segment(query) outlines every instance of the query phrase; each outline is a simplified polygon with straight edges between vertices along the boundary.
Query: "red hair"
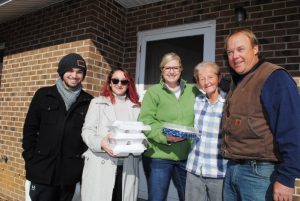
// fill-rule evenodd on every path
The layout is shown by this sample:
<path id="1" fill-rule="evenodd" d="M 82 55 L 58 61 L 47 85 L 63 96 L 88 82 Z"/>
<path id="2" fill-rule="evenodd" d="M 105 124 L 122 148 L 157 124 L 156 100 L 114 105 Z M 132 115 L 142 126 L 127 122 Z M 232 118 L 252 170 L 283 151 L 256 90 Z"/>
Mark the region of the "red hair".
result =
<path id="1" fill-rule="evenodd" d="M 110 85 L 112 77 L 113 74 L 117 71 L 121 71 L 123 72 L 125 77 L 128 81 L 128 88 L 126 92 L 127 97 L 129 98 L 131 102 L 132 102 L 138 106 L 140 106 L 139 98 L 137 92 L 135 85 L 135 83 L 133 79 L 130 75 L 128 71 L 123 68 L 119 67 L 112 70 L 111 71 L 108 75 L 107 79 L 100 91 L 100 95 L 106 97 L 108 97 L 111 101 L 112 104 L 115 104 L 116 101 L 111 88 Z"/>

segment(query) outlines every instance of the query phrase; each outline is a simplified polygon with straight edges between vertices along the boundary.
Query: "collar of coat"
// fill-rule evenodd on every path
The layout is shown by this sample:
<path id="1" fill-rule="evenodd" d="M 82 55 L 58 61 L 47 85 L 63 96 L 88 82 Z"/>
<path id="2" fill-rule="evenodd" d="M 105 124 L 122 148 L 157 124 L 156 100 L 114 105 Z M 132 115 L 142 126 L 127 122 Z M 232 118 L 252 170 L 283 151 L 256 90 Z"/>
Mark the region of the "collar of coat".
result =
<path id="1" fill-rule="evenodd" d="M 98 100 L 97 102 L 101 104 L 106 104 L 112 106 L 113 105 L 109 97 L 100 96 L 99 95 Z M 138 106 L 137 105 L 133 103 L 128 99 L 129 101 L 130 106 L 133 108 L 140 107 Z"/>
<path id="2" fill-rule="evenodd" d="M 82 89 L 78 97 L 76 102 L 87 102 L 92 101 L 90 100 L 94 97 L 93 96 L 83 90 Z M 56 85 L 54 85 L 48 88 L 50 89 L 47 91 L 47 95 L 49 96 L 58 97 L 62 98 L 61 97 L 57 89 Z"/>
<path id="3" fill-rule="evenodd" d="M 186 86 L 186 83 L 188 82 L 184 81 L 186 80 L 180 79 L 179 84 L 182 91 Z M 168 90 L 169 90 L 165 83 L 163 79 L 160 80 L 160 85 L 164 88 Z"/>

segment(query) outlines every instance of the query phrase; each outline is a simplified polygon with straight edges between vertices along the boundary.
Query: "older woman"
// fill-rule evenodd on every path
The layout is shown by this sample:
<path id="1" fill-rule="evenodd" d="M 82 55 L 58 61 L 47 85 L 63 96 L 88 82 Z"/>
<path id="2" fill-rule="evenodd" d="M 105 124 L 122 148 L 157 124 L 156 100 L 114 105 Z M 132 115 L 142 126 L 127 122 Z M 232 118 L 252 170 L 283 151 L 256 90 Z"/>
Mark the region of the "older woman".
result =
<path id="1" fill-rule="evenodd" d="M 194 126 L 199 132 L 199 138 L 196 138 L 193 142 L 191 150 L 189 154 L 187 165 L 187 175 L 186 192 L 185 201 L 194 201 L 196 200 L 201 201 L 222 201 L 222 195 L 223 181 L 227 166 L 227 160 L 223 159 L 220 148 L 222 136 L 220 131 L 222 114 L 225 101 L 225 97 L 226 93 L 219 88 L 219 84 L 221 80 L 220 70 L 217 64 L 212 62 L 202 62 L 197 65 L 194 70 L 194 75 L 198 86 L 204 93 L 197 96 L 195 102 L 194 108 L 195 114 Z"/>
<path id="2" fill-rule="evenodd" d="M 184 196 L 186 177 L 186 161 L 190 147 L 190 141 L 185 139 L 162 134 L 163 124 L 166 123 L 173 123 L 186 126 L 193 126 L 194 114 L 193 108 L 195 96 L 198 90 L 181 79 L 181 73 L 183 69 L 180 57 L 175 53 L 168 53 L 163 56 L 160 66 L 162 78 L 159 84 L 157 84 L 149 88 L 144 97 L 141 108 L 140 119 L 143 123 L 151 126 L 151 131 L 145 133 L 148 139 L 150 145 L 143 156 L 143 164 L 148 186 L 148 201 L 162 201 L 166 200 L 171 179 L 172 179 L 177 189 L 180 201 L 184 200 L 185 194 Z"/>
<path id="3" fill-rule="evenodd" d="M 127 71 L 121 68 L 118 68 L 111 71 L 101 91 L 100 96 L 92 100 L 88 111 L 86 117 L 82 132 L 82 137 L 89 149 L 84 153 L 85 161 L 82 178 L 82 201 L 133 201 L 137 200 L 138 186 L 138 166 L 139 158 L 130 155 L 127 157 L 120 158 L 114 155 L 109 143 L 109 139 L 111 135 L 107 126 L 112 122 L 116 120 L 129 121 L 136 121 L 139 113 L 139 106 L 138 97 L 133 79 L 129 75 Z"/>

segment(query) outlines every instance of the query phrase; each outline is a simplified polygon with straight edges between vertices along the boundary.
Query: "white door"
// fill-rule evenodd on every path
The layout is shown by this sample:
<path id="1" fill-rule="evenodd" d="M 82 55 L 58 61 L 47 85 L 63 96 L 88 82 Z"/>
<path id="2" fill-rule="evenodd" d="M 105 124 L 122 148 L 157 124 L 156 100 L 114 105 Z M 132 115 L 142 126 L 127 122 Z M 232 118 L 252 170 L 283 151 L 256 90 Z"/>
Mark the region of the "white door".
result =
<path id="1" fill-rule="evenodd" d="M 174 52 L 178 53 L 182 60 L 183 66 L 183 72 L 182 77 L 189 82 L 193 82 L 193 69 L 198 62 L 205 61 L 215 61 L 215 40 L 216 24 L 214 20 L 213 21 L 209 21 L 183 25 L 159 29 L 140 32 L 138 34 L 137 66 L 136 71 L 136 78 L 137 90 L 142 100 L 142 98 L 147 88 L 153 84 L 158 83 L 160 76 L 159 64 L 163 55 L 168 52 Z M 139 198 L 147 200 L 147 185 L 141 162 L 140 165 L 140 175 Z M 171 182 L 168 194 L 168 198 L 167 201 L 178 201 L 178 195 L 173 183 Z"/>

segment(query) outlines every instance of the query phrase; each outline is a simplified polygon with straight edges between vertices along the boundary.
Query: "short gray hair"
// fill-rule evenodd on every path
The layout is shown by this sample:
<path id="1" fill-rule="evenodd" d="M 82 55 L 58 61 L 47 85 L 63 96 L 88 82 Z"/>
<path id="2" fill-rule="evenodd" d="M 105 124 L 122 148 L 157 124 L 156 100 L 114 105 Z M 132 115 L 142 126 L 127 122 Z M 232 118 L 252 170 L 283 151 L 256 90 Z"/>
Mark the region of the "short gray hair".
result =
<path id="1" fill-rule="evenodd" d="M 221 73 L 220 70 L 219 66 L 214 62 L 207 61 L 203 61 L 203 62 L 197 64 L 194 69 L 194 76 L 195 80 L 198 80 L 198 73 L 201 69 L 209 67 L 209 66 L 215 71 L 216 75 L 220 76 Z"/>

